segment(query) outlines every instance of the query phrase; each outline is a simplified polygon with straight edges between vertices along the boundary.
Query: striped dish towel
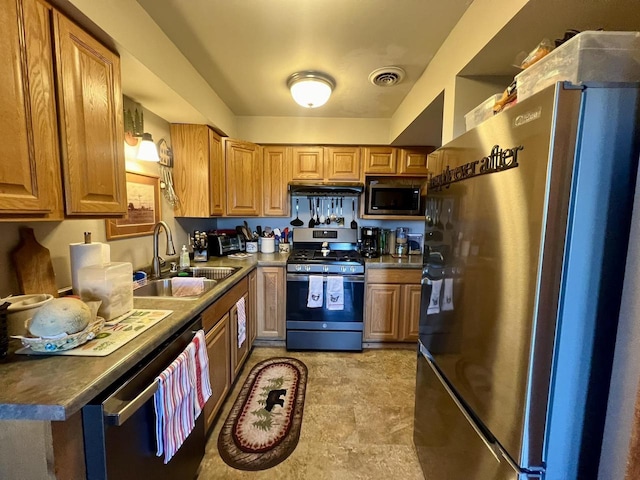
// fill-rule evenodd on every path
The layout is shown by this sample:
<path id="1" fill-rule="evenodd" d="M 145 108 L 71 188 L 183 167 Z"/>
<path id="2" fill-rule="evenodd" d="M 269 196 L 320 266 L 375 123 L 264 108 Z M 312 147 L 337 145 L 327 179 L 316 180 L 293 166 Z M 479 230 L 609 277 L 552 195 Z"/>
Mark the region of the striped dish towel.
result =
<path id="1" fill-rule="evenodd" d="M 208 362 L 204 333 L 201 329 L 182 353 L 157 377 L 158 389 L 154 395 L 154 402 L 156 417 L 156 424 L 157 456 L 164 456 L 164 464 L 168 463 L 178 450 L 195 426 L 195 420 L 200 414 L 207 400 L 211 395 Z"/>
<path id="2" fill-rule="evenodd" d="M 237 336 L 238 348 L 240 348 L 246 339 L 246 312 L 244 296 L 238 300 L 236 304 L 237 310 Z"/>
<path id="3" fill-rule="evenodd" d="M 212 389 L 210 384 L 209 361 L 206 346 L 205 334 L 203 330 L 199 330 L 194 337 L 192 344 L 194 347 L 194 359 L 195 369 L 194 374 L 195 396 L 194 406 L 195 418 L 198 418 L 207 401 L 212 394 Z"/>

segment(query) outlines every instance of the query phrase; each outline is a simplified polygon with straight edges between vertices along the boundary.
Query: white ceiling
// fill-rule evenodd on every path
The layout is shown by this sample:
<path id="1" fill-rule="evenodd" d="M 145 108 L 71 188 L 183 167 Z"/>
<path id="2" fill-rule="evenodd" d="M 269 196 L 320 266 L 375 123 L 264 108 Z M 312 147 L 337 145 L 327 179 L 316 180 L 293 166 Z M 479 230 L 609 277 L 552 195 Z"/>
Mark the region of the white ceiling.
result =
<path id="1" fill-rule="evenodd" d="M 137 0 L 236 116 L 307 116 L 361 118 L 390 118 L 426 67 L 472 0 L 235 0 Z M 322 71 L 332 76 L 336 82 L 334 93 L 326 105 L 316 109 L 306 109 L 295 104 L 287 89 L 286 80 L 292 73 L 303 70 Z M 368 76 L 374 69 L 392 65 L 402 67 L 407 74 L 403 83 L 393 87 L 378 87 L 369 83 Z"/>

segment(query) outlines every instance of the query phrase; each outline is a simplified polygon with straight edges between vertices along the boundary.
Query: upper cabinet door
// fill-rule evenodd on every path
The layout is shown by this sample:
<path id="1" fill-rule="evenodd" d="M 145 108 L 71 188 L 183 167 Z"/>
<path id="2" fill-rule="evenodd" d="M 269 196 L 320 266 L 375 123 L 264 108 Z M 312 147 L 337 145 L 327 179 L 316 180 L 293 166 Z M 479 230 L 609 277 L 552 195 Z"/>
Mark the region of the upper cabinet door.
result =
<path id="1" fill-rule="evenodd" d="M 257 216 L 261 214 L 262 188 L 262 167 L 259 156 L 259 146 L 253 143 L 230 139 L 225 139 L 225 162 L 227 178 L 226 191 L 226 207 L 228 216 Z"/>
<path id="2" fill-rule="evenodd" d="M 224 215 L 224 194 L 226 182 L 226 176 L 225 161 L 224 157 L 221 137 L 210 128 L 208 128 L 209 144 L 209 165 L 210 187 L 210 215 L 215 216 L 220 216 Z"/>
<path id="3" fill-rule="evenodd" d="M 52 45 L 50 30 L 50 6 L 35 0 L 0 0 L 0 95 L 0 128 L 3 140 L 0 164 L 0 214 L 21 217 L 56 219 L 62 218 L 62 196 L 59 166 L 53 72 Z"/>
<path id="4" fill-rule="evenodd" d="M 323 180 L 324 176 L 324 147 L 293 147 L 293 173 L 292 178 L 295 180 Z"/>
<path id="5" fill-rule="evenodd" d="M 175 215 L 181 217 L 208 217 L 210 212 L 210 149 L 209 128 L 205 125 L 171 124 L 170 128 L 174 161 L 173 173 L 176 192 L 180 200 L 175 210 Z"/>
<path id="6" fill-rule="evenodd" d="M 56 73 L 58 81 L 59 112 L 62 158 L 66 197 L 66 214 L 71 215 L 121 215 L 126 213 L 126 196 L 123 115 L 119 57 L 59 13 L 54 11 L 54 29 L 56 49 Z"/>
<path id="7" fill-rule="evenodd" d="M 346 180 L 357 181 L 361 179 L 361 151 L 360 147 L 328 147 L 325 149 L 326 167 L 325 172 L 327 180 L 348 181 Z"/>
<path id="8" fill-rule="evenodd" d="M 263 148 L 263 159 L 262 163 L 263 169 L 263 186 L 264 190 L 263 207 L 263 215 L 268 216 L 289 216 L 290 212 L 288 192 L 288 183 L 291 178 L 291 148 L 284 146 L 268 146 Z"/>
<path id="9" fill-rule="evenodd" d="M 366 147 L 364 150 L 364 174 L 396 174 L 397 154 L 397 149 L 393 147 L 387 147 L 382 146 L 378 147 Z"/>
<path id="10" fill-rule="evenodd" d="M 429 150 L 422 148 L 400 148 L 399 173 L 405 175 L 428 175 L 429 171 L 428 170 L 427 157 Z"/>

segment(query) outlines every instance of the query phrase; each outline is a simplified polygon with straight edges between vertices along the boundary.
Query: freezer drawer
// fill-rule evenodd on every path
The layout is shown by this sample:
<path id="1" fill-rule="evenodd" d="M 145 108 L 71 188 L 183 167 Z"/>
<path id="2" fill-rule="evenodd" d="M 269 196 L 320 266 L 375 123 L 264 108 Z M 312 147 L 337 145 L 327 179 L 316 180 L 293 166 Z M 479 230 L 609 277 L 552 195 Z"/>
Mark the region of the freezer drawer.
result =
<path id="1" fill-rule="evenodd" d="M 418 351 L 414 428 L 414 442 L 419 461 L 426 479 L 451 480 L 518 480 L 518 473 L 501 457 L 497 458 L 473 427 L 441 382 L 423 355 Z"/>

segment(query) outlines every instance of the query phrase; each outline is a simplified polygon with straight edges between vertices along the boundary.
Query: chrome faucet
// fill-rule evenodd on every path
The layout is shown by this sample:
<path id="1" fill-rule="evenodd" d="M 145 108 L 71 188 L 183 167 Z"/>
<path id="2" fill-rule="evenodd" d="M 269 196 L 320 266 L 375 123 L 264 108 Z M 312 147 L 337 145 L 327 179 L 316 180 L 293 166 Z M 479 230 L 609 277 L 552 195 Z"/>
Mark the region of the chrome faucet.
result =
<path id="1" fill-rule="evenodd" d="M 158 253 L 158 237 L 161 228 L 164 228 L 166 237 L 166 255 L 175 255 L 176 253 L 172 238 L 172 234 L 168 225 L 164 221 L 160 221 L 154 226 L 153 235 L 153 256 L 151 278 L 160 278 L 161 274 L 161 267 L 160 269 L 161 259 Z"/>

